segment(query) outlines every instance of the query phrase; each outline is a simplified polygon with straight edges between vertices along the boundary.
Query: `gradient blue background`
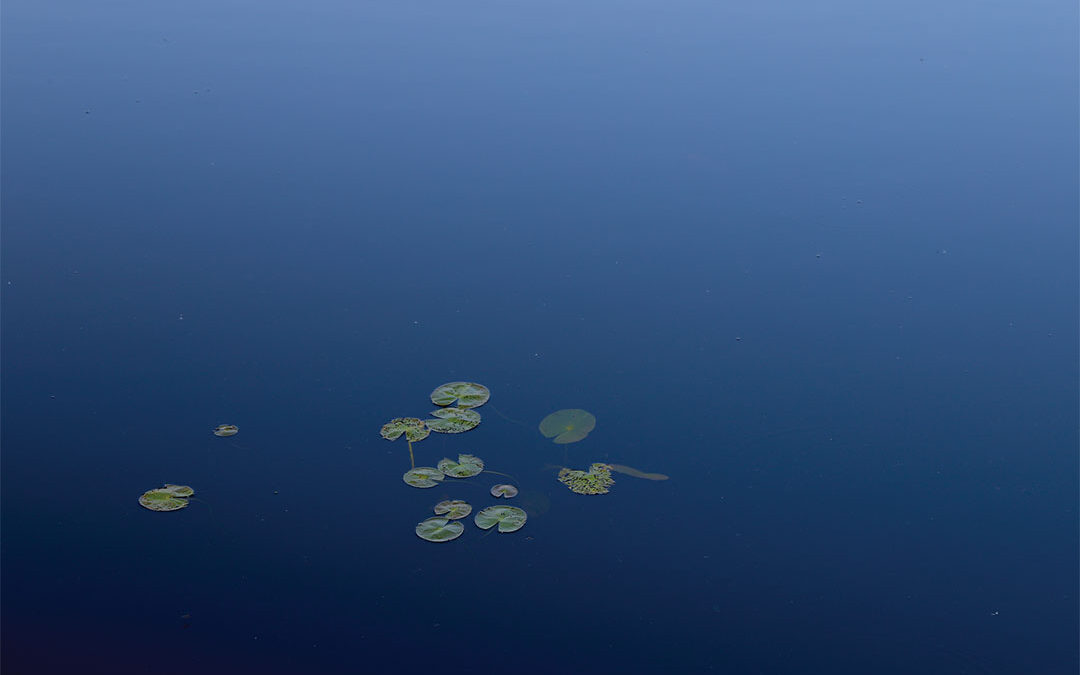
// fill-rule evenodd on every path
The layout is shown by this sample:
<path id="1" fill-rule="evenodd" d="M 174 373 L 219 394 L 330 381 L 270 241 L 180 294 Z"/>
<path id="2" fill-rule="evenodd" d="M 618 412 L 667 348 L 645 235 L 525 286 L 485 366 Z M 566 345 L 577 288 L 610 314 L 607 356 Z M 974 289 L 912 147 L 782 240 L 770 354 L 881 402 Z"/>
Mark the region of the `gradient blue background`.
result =
<path id="1" fill-rule="evenodd" d="M 88 2 L 8 0 L 3 7 L 2 659 L 5 673 L 375 673 L 606 672 L 1072 674 L 1078 667 L 1077 9 L 1074 2 L 381 2 Z M 484 506 L 487 481 L 420 491 L 403 485 L 407 448 L 377 434 L 390 417 L 428 414 L 430 389 L 458 378 L 486 383 L 494 394 L 484 420 L 476 431 L 417 443 L 420 464 L 471 451 L 517 478 L 535 513 L 522 532 L 429 545 L 412 532 L 434 502 L 449 495 Z M 672 475 L 661 484 L 620 476 L 610 495 L 586 498 L 566 491 L 543 466 L 601 459 Z M 534 430 L 543 415 L 561 407 L 586 407 L 600 420 L 594 433 L 562 452 Z M 202 501 L 176 514 L 139 509 L 137 495 L 166 481 L 193 485 Z M 233 440 L 209 434 L 220 422 L 240 425 Z"/>

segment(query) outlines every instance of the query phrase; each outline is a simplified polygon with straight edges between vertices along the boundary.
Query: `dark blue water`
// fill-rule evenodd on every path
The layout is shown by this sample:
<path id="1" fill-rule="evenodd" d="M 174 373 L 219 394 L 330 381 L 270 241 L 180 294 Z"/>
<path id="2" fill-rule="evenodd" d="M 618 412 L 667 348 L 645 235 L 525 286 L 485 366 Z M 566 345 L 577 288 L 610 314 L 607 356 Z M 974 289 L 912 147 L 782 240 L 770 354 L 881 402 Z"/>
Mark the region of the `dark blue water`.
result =
<path id="1" fill-rule="evenodd" d="M 8 2 L 3 7 L 2 659 L 5 673 L 461 673 L 1075 673 L 1078 666 L 1077 10 L 1074 3 L 505 3 Z M 415 443 L 418 464 L 469 451 L 516 478 L 532 517 L 519 533 L 484 535 L 470 523 L 460 540 L 432 545 L 412 533 L 436 501 L 453 496 L 485 507 L 492 476 L 422 491 L 403 484 L 408 449 L 378 436 L 389 418 L 430 413 L 429 391 L 450 380 L 480 381 L 493 391 L 477 430 Z M 665 483 L 619 476 L 609 495 L 586 497 L 566 491 L 546 464 L 583 468 L 598 460 L 671 475 Z M 557 408 L 587 408 L 598 426 L 583 442 L 556 447 L 535 429 L 540 419 Z M 192 485 L 201 501 L 170 515 L 140 509 L 137 496 L 166 482 Z M 222 422 L 241 427 L 231 440 L 210 434 Z"/>

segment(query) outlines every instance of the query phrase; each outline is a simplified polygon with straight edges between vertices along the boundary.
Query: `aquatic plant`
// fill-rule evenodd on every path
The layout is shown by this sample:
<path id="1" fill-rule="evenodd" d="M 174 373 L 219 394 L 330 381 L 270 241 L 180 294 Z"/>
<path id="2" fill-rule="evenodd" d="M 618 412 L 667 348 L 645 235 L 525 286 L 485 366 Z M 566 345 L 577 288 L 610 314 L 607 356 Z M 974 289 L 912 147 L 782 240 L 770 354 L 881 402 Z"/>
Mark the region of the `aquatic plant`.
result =
<path id="1" fill-rule="evenodd" d="M 405 418 L 396 418 L 383 425 L 380 431 L 381 436 L 392 442 L 404 434 L 407 440 L 411 467 L 415 468 L 415 464 L 412 443 L 427 438 L 431 430 L 426 426 L 424 421 L 417 418 L 407 417 Z"/>
<path id="2" fill-rule="evenodd" d="M 517 531 L 524 525 L 527 519 L 527 513 L 518 507 L 499 505 L 487 507 L 475 515 L 474 521 L 478 527 L 486 530 L 498 524 L 498 532 L 505 533 Z"/>
<path id="3" fill-rule="evenodd" d="M 450 520 L 444 517 L 431 517 L 417 524 L 415 529 L 416 535 L 427 541 L 440 543 L 453 540 L 460 536 L 464 530 L 463 524 L 456 520 Z"/>
<path id="4" fill-rule="evenodd" d="M 484 470 L 484 463 L 482 459 L 470 454 L 459 454 L 456 462 L 448 458 L 444 458 L 438 462 L 437 468 L 446 475 L 455 478 L 465 478 L 477 475 Z"/>
<path id="5" fill-rule="evenodd" d="M 490 493 L 495 497 L 511 498 L 517 496 L 518 490 L 515 486 L 508 484 L 497 484 L 490 489 Z"/>
<path id="6" fill-rule="evenodd" d="M 464 518 L 472 512 L 472 506 L 463 500 L 444 500 L 434 506 L 434 513 L 441 515 L 449 519 L 454 520 Z"/>
<path id="7" fill-rule="evenodd" d="M 439 386 L 430 395 L 431 401 L 435 404 L 441 406 L 448 406 L 457 401 L 458 408 L 473 408 L 481 406 L 490 399 L 490 392 L 488 388 L 480 384 L 469 382 L 451 382 Z"/>
<path id="8" fill-rule="evenodd" d="M 585 438 L 596 427 L 596 418 L 590 413 L 581 409 L 563 409 L 554 412 L 545 417 L 539 424 L 539 430 L 545 438 L 552 438 L 555 444 L 566 444 L 576 442 Z"/>
<path id="9" fill-rule="evenodd" d="M 441 433 L 462 433 L 476 427 L 481 421 L 480 414 L 468 408 L 450 407 L 436 410 L 430 413 L 435 419 L 429 419 L 424 421 L 427 427 L 434 431 Z"/>
<path id="10" fill-rule="evenodd" d="M 444 475 L 439 469 L 432 467 L 415 467 L 403 475 L 403 481 L 411 486 L 421 488 L 428 488 L 433 487 L 444 479 Z"/>
<path id="11" fill-rule="evenodd" d="M 190 504 L 187 498 L 194 494 L 194 490 L 188 486 L 167 484 L 161 488 L 152 489 L 142 494 L 139 499 L 139 505 L 153 511 L 175 511 L 186 507 Z"/>
<path id="12" fill-rule="evenodd" d="M 238 428 L 236 425 L 226 424 L 220 424 L 213 431 L 213 435 L 220 437 L 227 437 L 232 436 L 238 433 Z"/>
<path id="13" fill-rule="evenodd" d="M 592 463 L 588 471 L 574 470 L 564 467 L 559 471 L 558 480 L 564 484 L 572 491 L 579 494 L 593 495 L 609 493 L 608 488 L 615 482 L 611 477 L 610 467 L 602 463 Z"/>

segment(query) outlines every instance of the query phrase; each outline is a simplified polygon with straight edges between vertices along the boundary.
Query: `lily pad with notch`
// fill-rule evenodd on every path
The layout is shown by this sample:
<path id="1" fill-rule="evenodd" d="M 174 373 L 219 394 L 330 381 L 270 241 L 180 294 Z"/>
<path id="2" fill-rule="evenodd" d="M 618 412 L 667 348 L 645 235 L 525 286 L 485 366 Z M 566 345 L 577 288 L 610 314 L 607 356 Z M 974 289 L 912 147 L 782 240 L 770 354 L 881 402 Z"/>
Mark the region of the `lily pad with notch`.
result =
<path id="1" fill-rule="evenodd" d="M 448 406 L 457 401 L 457 406 L 461 408 L 473 408 L 481 406 L 489 400 L 490 392 L 488 388 L 480 384 L 469 382 L 451 382 L 439 386 L 430 395 L 432 402 L 440 406 Z"/>
<path id="2" fill-rule="evenodd" d="M 453 540 L 460 536 L 464 530 L 464 526 L 461 522 L 443 517 L 431 517 L 417 524 L 415 529 L 416 535 L 427 541 L 440 543 Z"/>
<path id="3" fill-rule="evenodd" d="M 446 475 L 455 478 L 466 478 L 474 476 L 478 474 L 484 470 L 484 463 L 482 459 L 470 454 L 459 454 L 456 462 L 448 458 L 444 458 L 438 462 L 437 468 Z"/>
<path id="4" fill-rule="evenodd" d="M 463 518 L 469 515 L 472 511 L 472 506 L 463 500 L 445 500 L 434 505 L 434 512 L 439 515 L 451 520 L 455 520 Z"/>
<path id="5" fill-rule="evenodd" d="M 462 433 L 476 427 L 481 421 L 480 414 L 468 408 L 451 407 L 435 410 L 431 414 L 435 419 L 423 420 L 427 427 L 434 431 L 441 433 Z"/>
<path id="6" fill-rule="evenodd" d="M 411 486 L 421 488 L 429 488 L 435 486 L 444 479 L 444 475 L 439 469 L 432 467 L 415 467 L 403 475 L 403 481 Z"/>

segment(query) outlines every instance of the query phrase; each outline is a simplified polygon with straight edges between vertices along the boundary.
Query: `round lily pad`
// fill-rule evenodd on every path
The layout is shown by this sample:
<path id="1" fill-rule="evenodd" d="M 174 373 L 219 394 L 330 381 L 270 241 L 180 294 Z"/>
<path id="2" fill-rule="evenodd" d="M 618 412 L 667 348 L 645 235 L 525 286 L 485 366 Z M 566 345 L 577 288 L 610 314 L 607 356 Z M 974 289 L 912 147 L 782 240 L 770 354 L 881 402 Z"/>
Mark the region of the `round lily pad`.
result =
<path id="1" fill-rule="evenodd" d="M 409 442 L 413 442 L 422 440 L 428 436 L 430 432 L 424 421 L 417 418 L 396 418 L 382 426 L 380 432 L 381 436 L 386 439 L 391 441 L 395 440 L 404 434 Z"/>
<path id="2" fill-rule="evenodd" d="M 225 437 L 232 436 L 238 433 L 238 428 L 236 425 L 226 424 L 220 424 L 213 431 L 214 435 L 220 437 Z"/>
<path id="3" fill-rule="evenodd" d="M 486 530 L 497 524 L 499 532 L 506 533 L 517 531 L 524 525 L 527 519 L 526 512 L 518 507 L 499 505 L 488 507 L 478 512 L 474 519 L 477 526 Z"/>
<path id="4" fill-rule="evenodd" d="M 461 433 L 475 428 L 481 421 L 480 414 L 468 408 L 450 407 L 436 410 L 431 413 L 436 419 L 430 419 L 424 421 L 431 430 L 442 433 Z"/>
<path id="5" fill-rule="evenodd" d="M 515 486 L 508 484 L 497 484 L 491 488 L 490 493 L 495 497 L 511 498 L 517 496 L 518 490 Z"/>
<path id="6" fill-rule="evenodd" d="M 411 486 L 421 488 L 428 488 L 433 487 L 444 479 L 444 475 L 439 469 L 432 467 L 417 467 L 407 472 L 403 475 L 404 482 Z"/>
<path id="7" fill-rule="evenodd" d="M 565 444 L 579 441 L 586 437 L 596 426 L 596 418 L 590 413 L 581 409 L 563 409 L 552 413 L 543 419 L 539 425 L 540 432 L 547 438 L 552 438 L 555 444 Z"/>
<path id="8" fill-rule="evenodd" d="M 564 467 L 560 471 L 557 479 L 575 493 L 591 495 L 609 493 L 608 487 L 616 482 L 611 478 L 610 466 L 600 463 L 593 463 L 588 471 L 574 470 Z"/>
<path id="9" fill-rule="evenodd" d="M 150 510 L 157 511 L 175 511 L 187 507 L 190 503 L 186 498 L 194 494 L 194 490 L 188 486 L 167 484 L 163 487 L 147 491 L 139 499 L 139 504 Z"/>
<path id="10" fill-rule="evenodd" d="M 480 384 L 469 382 L 451 382 L 439 386 L 430 395 L 432 402 L 440 406 L 448 406 L 457 401 L 457 406 L 461 408 L 473 408 L 481 406 L 489 400 L 490 392 L 488 388 Z"/>
<path id="11" fill-rule="evenodd" d="M 455 520 L 466 517 L 472 512 L 472 506 L 463 500 L 445 500 L 433 506 L 435 514 L 443 515 L 448 519 Z"/>
<path id="12" fill-rule="evenodd" d="M 461 535 L 464 530 L 463 524 L 455 520 L 450 520 L 444 517 L 431 517 L 417 524 L 415 530 L 417 535 L 421 538 L 427 541 L 438 542 L 445 542 L 455 539 Z"/>
<path id="13" fill-rule="evenodd" d="M 459 454 L 457 462 L 448 458 L 444 458 L 438 462 L 437 468 L 448 476 L 456 478 L 465 478 L 477 475 L 484 469 L 484 464 L 483 460 L 470 454 Z"/>

